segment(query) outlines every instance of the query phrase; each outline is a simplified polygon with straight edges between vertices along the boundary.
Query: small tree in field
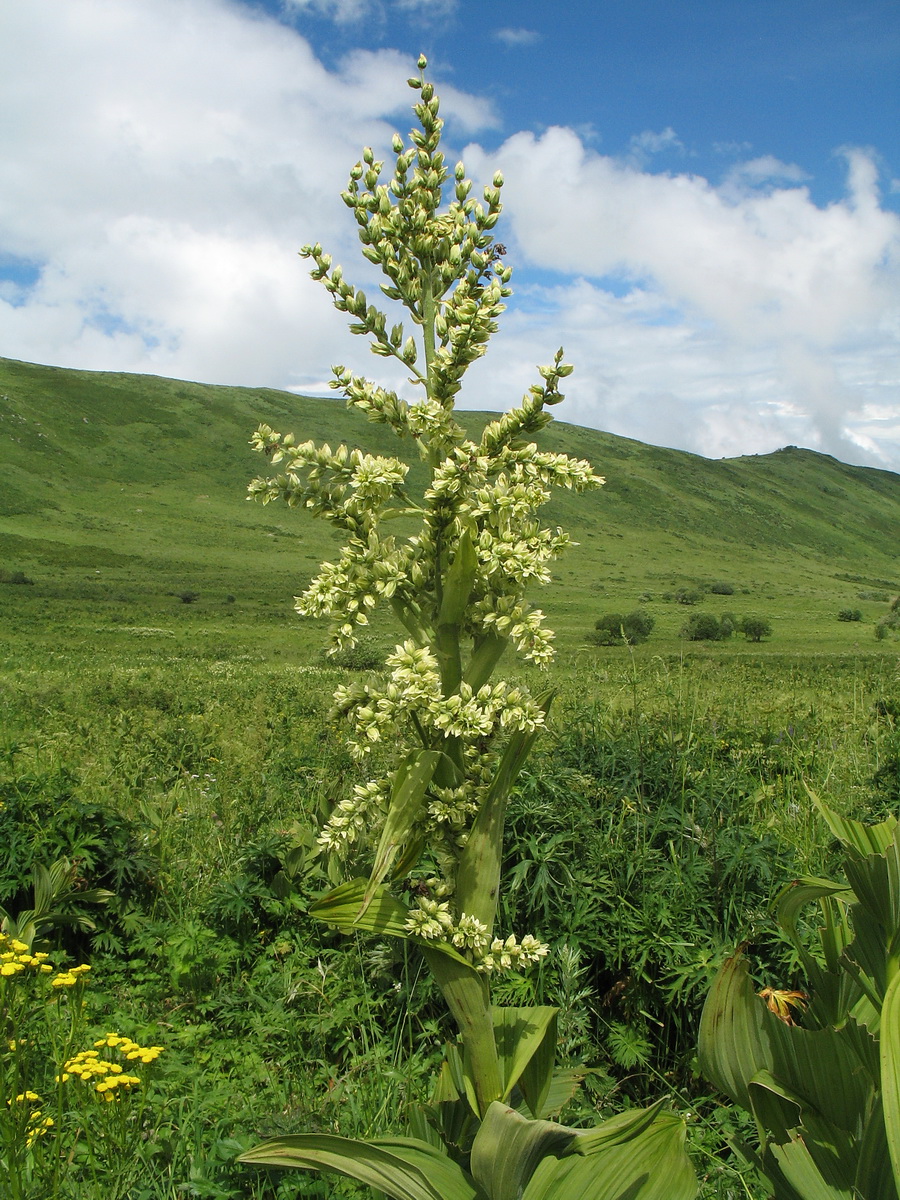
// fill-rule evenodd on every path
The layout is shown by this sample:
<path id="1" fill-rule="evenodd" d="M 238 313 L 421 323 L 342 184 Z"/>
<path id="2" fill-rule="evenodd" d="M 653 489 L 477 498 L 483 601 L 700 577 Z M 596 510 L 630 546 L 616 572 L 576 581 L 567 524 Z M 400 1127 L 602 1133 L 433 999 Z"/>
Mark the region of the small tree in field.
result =
<path id="1" fill-rule="evenodd" d="M 605 614 L 597 620 L 591 639 L 596 644 L 605 646 L 638 644 L 646 640 L 654 627 L 655 621 L 651 615 L 641 610 L 635 610 L 625 615 L 610 613 Z"/>
<path id="2" fill-rule="evenodd" d="M 753 616 L 747 616 L 742 619 L 739 626 L 740 631 L 748 641 L 758 643 L 772 635 L 772 627 L 770 622 L 764 618 Z"/>
<path id="3" fill-rule="evenodd" d="M 562 400 L 559 383 L 572 371 L 559 351 L 517 408 L 487 425 L 479 441 L 469 439 L 453 412 L 467 367 L 484 353 L 510 290 L 511 271 L 491 233 L 501 213 L 499 173 L 476 202 L 461 163 L 450 176 L 440 149 L 442 123 L 435 89 L 422 76 L 409 81 L 419 95 L 409 146 L 395 135 L 393 175 L 387 184 L 371 149 L 353 169 L 343 198 L 354 214 L 365 257 L 383 270 L 385 297 L 404 306 L 418 337 L 371 305 L 318 244 L 303 249 L 338 309 L 352 316 L 351 331 L 369 338 L 374 354 L 402 362 L 419 394 L 412 403 L 338 365 L 333 383 L 349 404 L 416 446 L 429 469 L 425 489 L 414 495 L 402 460 L 294 440 L 262 425 L 253 441 L 284 473 L 251 484 L 251 497 L 305 507 L 345 532 L 347 543 L 334 563 L 326 563 L 296 605 L 301 613 L 333 619 L 333 647 L 351 648 L 377 605 L 388 604 L 403 631 L 380 682 L 350 683 L 335 692 L 335 711 L 348 722 L 351 752 L 364 764 L 378 745 L 390 761 L 339 803 L 318 836 L 321 851 L 343 866 L 347 880 L 315 902 L 313 913 L 339 930 L 402 938 L 420 947 L 460 1031 L 460 1045 L 451 1049 L 432 1102 L 416 1120 L 418 1136 L 357 1141 L 324 1134 L 301 1134 L 272 1141 L 242 1156 L 248 1162 L 338 1171 L 401 1200 L 615 1200 L 689 1199 L 696 1191 L 678 1119 L 657 1110 L 626 1114 L 591 1131 L 575 1131 L 547 1121 L 562 1081 L 555 1069 L 556 1009 L 492 1007 L 491 979 L 541 961 L 549 949 L 533 932 L 496 930 L 505 811 L 511 788 L 546 720 L 552 696 L 493 677 L 502 655 L 510 646 L 541 667 L 553 658 L 552 635 L 525 596 L 529 586 L 550 581 L 549 563 L 569 544 L 565 533 L 540 526 L 537 514 L 555 486 L 582 490 L 602 483 L 588 463 L 538 449 L 532 438 L 552 419 L 546 409 Z M 396 517 L 419 522 L 411 537 L 390 532 Z"/>
<path id="4" fill-rule="evenodd" d="M 719 620 L 713 614 L 700 612 L 692 615 L 681 629 L 681 636 L 692 641 L 712 640 L 719 641 L 723 635 Z"/>

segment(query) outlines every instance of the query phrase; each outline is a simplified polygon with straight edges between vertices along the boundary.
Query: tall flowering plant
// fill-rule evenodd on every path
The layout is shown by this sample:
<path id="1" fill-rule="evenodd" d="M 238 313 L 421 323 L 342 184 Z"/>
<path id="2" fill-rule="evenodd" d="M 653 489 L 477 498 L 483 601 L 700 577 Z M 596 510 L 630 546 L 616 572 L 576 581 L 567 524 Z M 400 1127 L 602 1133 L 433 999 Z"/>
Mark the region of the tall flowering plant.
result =
<path id="1" fill-rule="evenodd" d="M 261 425 L 252 443 L 283 471 L 250 484 L 250 497 L 305 507 L 340 528 L 348 539 L 336 563 L 326 563 L 296 604 L 300 614 L 332 618 L 333 649 L 352 647 L 378 604 L 389 604 L 404 634 L 387 661 L 385 681 L 347 684 L 335 692 L 335 709 L 349 724 L 351 753 L 362 762 L 390 760 L 339 804 L 319 835 L 319 846 L 348 865 L 369 851 L 369 874 L 352 877 L 315 902 L 312 912 L 338 929 L 396 936 L 420 946 L 460 1030 L 461 1046 L 446 1062 L 421 1137 L 358 1142 L 326 1135 L 298 1135 L 267 1143 L 243 1156 L 245 1161 L 339 1171 L 404 1200 L 465 1196 L 538 1199 L 563 1186 L 594 1197 L 690 1197 L 693 1177 L 682 1150 L 683 1126 L 655 1108 L 583 1133 L 543 1119 L 554 1108 L 556 1009 L 492 1007 L 491 977 L 536 963 L 549 951 L 534 933 L 496 930 L 505 811 L 511 788 L 546 720 L 551 698 L 494 676 L 509 645 L 542 668 L 553 658 L 552 634 L 525 596 L 530 585 L 550 581 L 550 564 L 570 542 L 565 532 L 542 527 L 537 514 L 555 486 L 583 491 L 603 484 L 588 462 L 540 450 L 532 439 L 552 418 L 547 409 L 561 401 L 560 382 L 573 371 L 559 351 L 516 408 L 488 424 L 475 442 L 454 417 L 454 403 L 468 367 L 484 354 L 510 291 L 511 270 L 492 234 L 501 212 L 499 172 L 477 201 L 460 162 L 451 174 L 442 155 L 439 101 L 420 61 L 410 145 L 395 135 L 393 176 L 383 182 L 384 165 L 366 148 L 342 196 L 357 221 L 363 255 L 385 273 L 384 296 L 405 307 L 410 325 L 391 324 L 317 244 L 301 250 L 355 333 L 369 338 L 374 354 L 400 361 L 419 393 L 412 402 L 338 365 L 332 384 L 357 409 L 416 445 L 428 468 L 427 485 L 414 496 L 403 460 L 304 442 Z M 390 532 L 397 519 L 419 523 L 410 537 Z"/>

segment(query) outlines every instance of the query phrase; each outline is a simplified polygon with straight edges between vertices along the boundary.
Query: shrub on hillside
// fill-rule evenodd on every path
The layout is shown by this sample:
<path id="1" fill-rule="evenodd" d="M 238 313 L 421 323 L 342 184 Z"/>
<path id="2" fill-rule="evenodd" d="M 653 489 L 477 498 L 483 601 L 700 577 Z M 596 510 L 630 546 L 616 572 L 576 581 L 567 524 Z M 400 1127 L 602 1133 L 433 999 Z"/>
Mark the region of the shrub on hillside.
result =
<path id="1" fill-rule="evenodd" d="M 857 622 L 862 620 L 862 612 L 858 609 L 847 609 L 840 610 L 837 616 L 838 621 L 847 622 Z"/>
<path id="2" fill-rule="evenodd" d="M 771 637 L 772 627 L 770 622 L 764 618 L 753 616 L 747 616 L 742 619 L 738 628 L 748 641 L 760 643 L 763 638 Z"/>
<path id="3" fill-rule="evenodd" d="M 711 593 L 721 595 L 733 595 L 735 591 L 734 585 L 724 581 L 716 581 L 711 585 L 710 590 Z"/>
<path id="4" fill-rule="evenodd" d="M 4 583 L 18 585 L 34 585 L 34 580 L 29 577 L 21 570 L 14 570 L 10 571 L 4 570 L 0 570 L 0 583 Z"/>
<path id="5" fill-rule="evenodd" d="M 675 599 L 678 603 L 690 606 L 700 603 L 703 597 L 703 592 L 696 588 L 680 588 L 675 593 Z"/>
<path id="6" fill-rule="evenodd" d="M 721 640 L 723 635 L 721 622 L 713 614 L 700 612 L 692 615 L 682 627 L 680 636 L 692 641 L 707 640 Z"/>
<path id="7" fill-rule="evenodd" d="M 596 644 L 604 646 L 628 644 L 633 645 L 645 641 L 651 632 L 655 622 L 653 617 L 641 610 L 635 610 L 628 614 L 608 613 L 601 616 L 595 624 L 595 630 L 590 639 Z"/>

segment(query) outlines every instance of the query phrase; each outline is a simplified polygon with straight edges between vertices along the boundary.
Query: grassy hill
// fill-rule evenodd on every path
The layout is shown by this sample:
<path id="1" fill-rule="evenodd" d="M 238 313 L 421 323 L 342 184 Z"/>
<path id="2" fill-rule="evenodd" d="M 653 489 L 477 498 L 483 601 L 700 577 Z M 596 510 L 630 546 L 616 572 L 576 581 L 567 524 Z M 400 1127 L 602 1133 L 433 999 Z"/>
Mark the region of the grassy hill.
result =
<path id="1" fill-rule="evenodd" d="M 404 448 L 386 428 L 368 423 L 337 400 L 310 399 L 268 389 L 209 386 L 147 376 L 65 370 L 0 359 L 0 579 L 0 635 L 8 634 L 11 655 L 65 645 L 91 655 L 128 646 L 163 649 L 174 641 L 199 653 L 227 655 L 240 648 L 303 659 L 322 641 L 322 631 L 292 615 L 291 599 L 338 543 L 328 528 L 297 511 L 245 502 L 246 482 L 265 465 L 248 447 L 249 435 L 261 421 L 302 436 L 395 454 Z M 596 495 L 560 497 L 547 511 L 581 543 L 557 565 L 556 586 L 539 597 L 564 650 L 576 651 L 602 611 L 634 608 L 641 597 L 658 622 L 647 651 L 680 649 L 679 631 L 689 611 L 672 598 L 676 589 L 725 581 L 734 587 L 734 595 L 706 595 L 703 609 L 765 615 L 775 626 L 772 652 L 880 652 L 871 627 L 900 585 L 900 475 L 846 465 L 821 454 L 790 447 L 769 455 L 714 461 L 555 421 L 542 438 L 546 447 L 589 459 L 608 481 Z M 863 623 L 838 623 L 837 611 L 848 606 L 862 610 Z M 462 412 L 459 419 L 477 434 L 488 415 Z M 736 639 L 724 649 L 737 654 L 747 647 Z"/>

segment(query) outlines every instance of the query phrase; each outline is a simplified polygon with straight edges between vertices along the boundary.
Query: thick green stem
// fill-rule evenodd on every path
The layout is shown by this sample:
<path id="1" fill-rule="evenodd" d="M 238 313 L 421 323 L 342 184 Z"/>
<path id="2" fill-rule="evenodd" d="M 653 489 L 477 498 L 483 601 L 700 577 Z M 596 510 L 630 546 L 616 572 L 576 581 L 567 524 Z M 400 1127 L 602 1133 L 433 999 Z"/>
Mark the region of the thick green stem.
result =
<path id="1" fill-rule="evenodd" d="M 433 272 L 433 265 L 430 258 L 422 261 L 422 268 L 420 278 L 421 284 L 423 335 L 426 371 L 426 388 L 429 398 L 432 398 L 432 366 L 436 350 L 435 326 L 436 312 Z"/>
<path id="2" fill-rule="evenodd" d="M 483 1117 L 491 1102 L 501 1097 L 502 1087 L 487 978 L 477 975 L 473 968 L 435 950 L 424 948 L 424 954 L 460 1031 L 466 1055 L 466 1067 L 472 1083 L 479 1115 Z"/>

